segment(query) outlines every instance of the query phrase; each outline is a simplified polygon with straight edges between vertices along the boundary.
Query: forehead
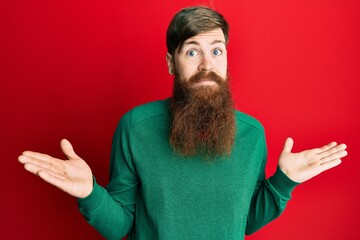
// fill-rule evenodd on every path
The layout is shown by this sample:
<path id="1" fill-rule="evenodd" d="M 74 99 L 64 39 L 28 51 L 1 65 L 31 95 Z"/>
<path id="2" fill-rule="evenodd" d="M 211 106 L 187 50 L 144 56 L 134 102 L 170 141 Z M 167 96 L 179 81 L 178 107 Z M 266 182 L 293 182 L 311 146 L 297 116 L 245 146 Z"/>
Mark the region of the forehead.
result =
<path id="1" fill-rule="evenodd" d="M 217 28 L 206 32 L 201 33 L 188 39 L 184 42 L 184 45 L 195 43 L 206 43 L 213 44 L 214 42 L 217 43 L 224 43 L 225 45 L 225 38 L 223 32 L 221 28 Z"/>

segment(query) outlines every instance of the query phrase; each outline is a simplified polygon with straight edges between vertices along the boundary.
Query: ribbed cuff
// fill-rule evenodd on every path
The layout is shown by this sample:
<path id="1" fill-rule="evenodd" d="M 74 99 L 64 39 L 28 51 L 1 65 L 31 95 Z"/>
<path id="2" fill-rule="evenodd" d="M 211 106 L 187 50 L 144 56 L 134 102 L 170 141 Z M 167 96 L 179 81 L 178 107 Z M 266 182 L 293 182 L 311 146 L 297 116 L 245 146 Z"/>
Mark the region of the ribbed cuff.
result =
<path id="1" fill-rule="evenodd" d="M 276 171 L 274 175 L 271 177 L 269 179 L 270 184 L 273 186 L 276 191 L 284 197 L 289 198 L 291 197 L 291 193 L 296 186 L 301 184 L 292 180 L 281 170 L 279 166 L 278 166 Z"/>
<path id="2" fill-rule="evenodd" d="M 102 201 L 103 196 L 102 191 L 106 191 L 101 186 L 97 184 L 95 179 L 93 176 L 93 189 L 92 191 L 87 197 L 83 198 L 78 198 L 78 203 L 80 207 L 85 209 L 93 211 L 99 206 L 101 201 Z"/>

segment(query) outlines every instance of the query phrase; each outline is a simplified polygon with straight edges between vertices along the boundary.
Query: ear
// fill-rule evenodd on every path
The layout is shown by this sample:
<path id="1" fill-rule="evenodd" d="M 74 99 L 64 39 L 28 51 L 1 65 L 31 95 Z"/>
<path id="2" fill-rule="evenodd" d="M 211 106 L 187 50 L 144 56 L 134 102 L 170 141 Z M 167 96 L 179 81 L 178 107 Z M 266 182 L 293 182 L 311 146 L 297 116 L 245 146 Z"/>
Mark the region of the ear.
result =
<path id="1" fill-rule="evenodd" d="M 166 55 L 166 60 L 168 68 L 174 68 L 173 56 L 172 56 L 168 51 Z"/>
<path id="2" fill-rule="evenodd" d="M 174 75 L 174 67 L 173 56 L 169 53 L 166 54 L 166 59 L 169 73 L 170 75 Z"/>

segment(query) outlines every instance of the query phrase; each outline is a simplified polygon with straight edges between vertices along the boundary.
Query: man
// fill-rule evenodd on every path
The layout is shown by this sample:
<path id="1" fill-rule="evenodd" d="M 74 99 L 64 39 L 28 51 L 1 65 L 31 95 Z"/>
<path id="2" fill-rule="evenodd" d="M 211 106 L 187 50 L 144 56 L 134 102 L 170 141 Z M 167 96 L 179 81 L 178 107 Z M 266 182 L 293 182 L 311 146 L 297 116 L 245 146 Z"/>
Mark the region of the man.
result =
<path id="1" fill-rule="evenodd" d="M 61 148 L 70 160 L 63 161 L 44 154 L 26 151 L 19 158 L 25 169 L 39 176 L 49 183 L 78 198 L 79 208 L 89 223 L 108 239 L 119 239 L 128 233 L 130 239 L 243 239 L 245 234 L 249 234 L 257 230 L 281 214 L 295 186 L 341 163 L 341 158 L 347 155 L 345 144 L 338 145 L 334 142 L 322 147 L 297 153 L 290 153 L 294 142 L 291 138 L 287 139 L 279 160 L 279 167 L 273 176 L 265 180 L 264 168 L 267 155 L 263 128 L 257 120 L 234 109 L 229 89 L 227 62 L 228 25 L 223 16 L 211 9 L 203 7 L 190 7 L 182 10 L 173 17 L 167 32 L 167 44 L 168 52 L 166 57 L 169 73 L 174 76 L 174 90 L 172 98 L 143 105 L 135 108 L 123 116 L 114 134 L 111 158 L 110 182 L 106 189 L 96 183 L 89 167 L 74 151 L 68 140 L 61 140 Z"/>

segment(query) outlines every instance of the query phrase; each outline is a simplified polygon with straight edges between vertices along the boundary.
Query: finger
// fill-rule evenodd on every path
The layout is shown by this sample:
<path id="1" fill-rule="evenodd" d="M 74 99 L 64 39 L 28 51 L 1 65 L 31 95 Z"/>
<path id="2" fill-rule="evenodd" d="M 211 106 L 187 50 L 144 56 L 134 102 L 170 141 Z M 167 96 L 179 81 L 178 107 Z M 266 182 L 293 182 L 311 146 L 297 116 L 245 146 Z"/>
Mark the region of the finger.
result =
<path id="1" fill-rule="evenodd" d="M 65 179 L 57 178 L 59 177 L 52 175 L 54 174 L 49 174 L 48 172 L 44 171 L 39 171 L 38 174 L 38 176 L 48 183 L 57 187 L 64 191 L 65 191 Z"/>
<path id="2" fill-rule="evenodd" d="M 334 159 L 334 160 L 326 162 L 325 163 L 320 165 L 321 169 L 321 172 L 325 171 L 337 166 L 342 163 L 341 159 Z"/>
<path id="3" fill-rule="evenodd" d="M 318 154 L 322 154 L 321 153 L 325 152 L 330 149 L 337 145 L 337 143 L 335 142 L 330 142 L 330 143 L 320 148 L 319 149 L 319 150 Z"/>
<path id="4" fill-rule="evenodd" d="M 62 169 L 64 164 L 64 161 L 59 159 L 53 158 L 49 158 L 45 160 L 34 157 L 32 157 L 24 155 L 20 155 L 18 158 L 19 162 L 23 163 L 24 164 L 29 162 L 38 165 L 42 166 L 46 168 L 57 168 Z"/>
<path id="5" fill-rule="evenodd" d="M 30 172 L 36 175 L 37 175 L 38 171 L 42 170 L 46 170 L 45 169 L 34 164 L 30 163 L 25 163 L 24 166 L 25 169 Z"/>
<path id="6" fill-rule="evenodd" d="M 294 142 L 292 138 L 290 138 L 290 137 L 286 139 L 284 146 L 283 152 L 290 153 L 293 147 Z"/>
<path id="7" fill-rule="evenodd" d="M 341 145 L 336 145 L 319 154 L 319 155 L 321 159 L 329 156 L 340 151 L 342 151 L 346 149 L 348 147 L 344 144 L 339 144 Z"/>
<path id="8" fill-rule="evenodd" d="M 21 154 L 24 156 L 29 157 L 35 159 L 36 159 L 47 162 L 52 161 L 50 160 L 54 158 L 49 155 L 36 152 L 29 151 L 25 151 Z"/>
<path id="9" fill-rule="evenodd" d="M 58 172 L 62 172 L 64 168 L 64 162 L 61 160 L 53 159 L 46 161 L 40 160 L 36 158 L 29 157 L 29 156 L 22 155 L 18 157 L 19 162 L 24 163 L 22 164 L 30 163 L 51 171 Z"/>
<path id="10" fill-rule="evenodd" d="M 341 150 L 326 157 L 321 159 L 320 162 L 322 164 L 324 164 L 328 162 L 333 161 L 337 159 L 340 159 L 346 156 L 347 156 L 347 151 L 345 150 Z"/>
<path id="11" fill-rule="evenodd" d="M 47 172 L 47 173 L 56 177 L 60 179 L 64 179 L 66 178 L 65 174 L 64 174 L 60 172 L 55 172 L 48 169 L 46 169 L 40 166 L 30 163 L 26 163 L 25 165 L 24 163 L 24 168 L 28 171 L 36 175 L 38 175 L 38 173 L 42 171 L 43 172 Z"/>
<path id="12" fill-rule="evenodd" d="M 64 139 L 60 142 L 61 148 L 63 152 L 68 158 L 73 160 L 75 159 L 79 159 L 80 157 L 75 153 L 71 144 L 68 140 Z"/>

